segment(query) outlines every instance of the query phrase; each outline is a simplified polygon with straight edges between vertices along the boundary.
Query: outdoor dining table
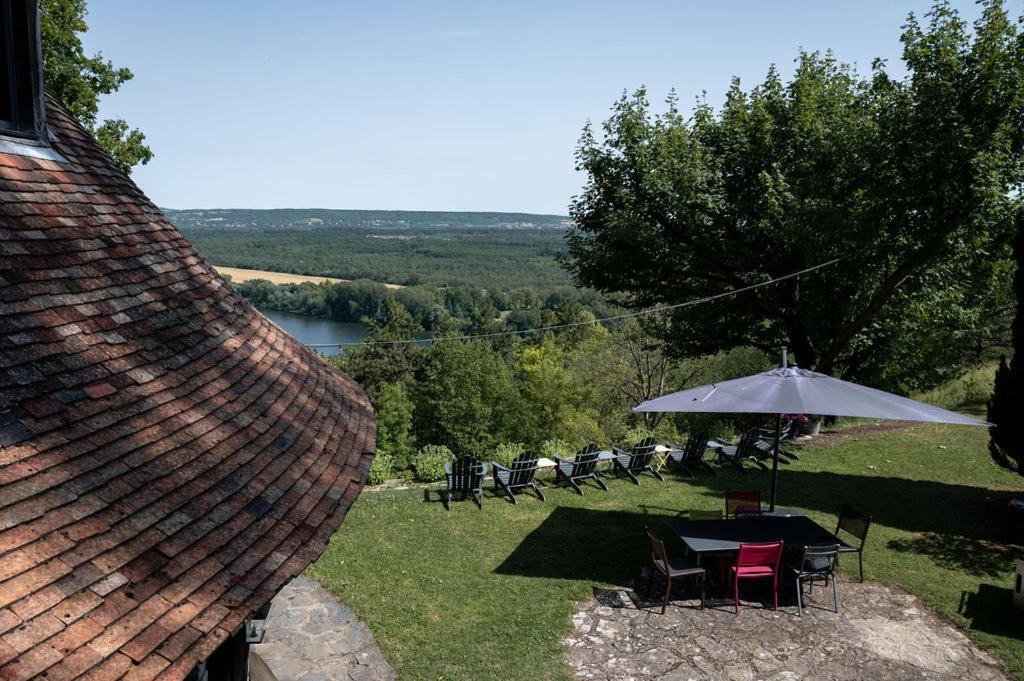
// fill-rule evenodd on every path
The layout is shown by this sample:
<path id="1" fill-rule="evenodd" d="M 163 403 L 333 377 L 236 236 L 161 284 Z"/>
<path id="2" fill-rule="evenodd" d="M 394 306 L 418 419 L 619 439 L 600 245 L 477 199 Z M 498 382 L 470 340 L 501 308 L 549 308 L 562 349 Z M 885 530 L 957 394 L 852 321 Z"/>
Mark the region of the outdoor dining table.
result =
<path id="1" fill-rule="evenodd" d="M 696 554 L 738 551 L 741 543 L 755 543 L 783 541 L 785 549 L 808 546 L 837 545 L 842 553 L 856 550 L 841 539 L 805 516 L 787 509 L 778 508 L 775 513 L 724 520 L 696 520 L 674 519 L 669 521 L 669 526 L 686 545 L 688 549 Z"/>

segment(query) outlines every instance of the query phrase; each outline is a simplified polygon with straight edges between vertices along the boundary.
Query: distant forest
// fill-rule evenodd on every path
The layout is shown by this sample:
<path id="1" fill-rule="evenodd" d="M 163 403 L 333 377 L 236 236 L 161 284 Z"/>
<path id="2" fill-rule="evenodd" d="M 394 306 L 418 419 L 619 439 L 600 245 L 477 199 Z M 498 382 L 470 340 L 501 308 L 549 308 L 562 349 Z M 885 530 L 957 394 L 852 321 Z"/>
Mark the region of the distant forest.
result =
<path id="1" fill-rule="evenodd" d="M 494 289 L 533 287 L 546 289 L 573 285 L 570 277 L 559 265 L 556 259 L 566 253 L 563 237 L 568 218 L 557 216 L 504 213 L 483 213 L 315 210 L 311 209 L 257 210 L 166 210 L 168 216 L 210 261 L 216 265 L 409 285 L 466 286 Z"/>

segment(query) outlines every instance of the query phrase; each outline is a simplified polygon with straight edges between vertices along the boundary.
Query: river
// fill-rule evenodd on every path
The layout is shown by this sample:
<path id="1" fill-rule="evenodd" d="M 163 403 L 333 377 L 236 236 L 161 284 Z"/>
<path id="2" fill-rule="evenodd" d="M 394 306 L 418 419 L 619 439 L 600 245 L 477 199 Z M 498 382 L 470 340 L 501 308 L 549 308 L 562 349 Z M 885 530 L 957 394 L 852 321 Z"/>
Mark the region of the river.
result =
<path id="1" fill-rule="evenodd" d="M 367 334 L 367 330 L 360 323 L 343 323 L 324 318 L 302 315 L 290 312 L 274 310 L 259 310 L 267 317 L 276 323 L 302 343 L 309 345 L 314 345 L 334 343 L 359 343 Z M 334 355 L 340 352 L 339 348 L 320 347 L 315 349 L 326 355 Z"/>

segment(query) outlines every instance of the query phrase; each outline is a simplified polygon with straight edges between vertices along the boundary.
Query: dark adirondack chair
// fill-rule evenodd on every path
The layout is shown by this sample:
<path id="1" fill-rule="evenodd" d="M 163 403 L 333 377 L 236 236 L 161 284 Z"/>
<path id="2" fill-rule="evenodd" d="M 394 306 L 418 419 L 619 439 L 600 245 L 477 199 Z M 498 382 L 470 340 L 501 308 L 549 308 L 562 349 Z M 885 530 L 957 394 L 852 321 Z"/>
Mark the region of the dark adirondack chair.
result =
<path id="1" fill-rule="evenodd" d="M 495 492 L 504 491 L 513 503 L 517 504 L 515 493 L 524 489 L 532 489 L 541 500 L 546 500 L 534 478 L 538 468 L 538 457 L 530 452 L 524 452 L 506 467 L 497 462 L 491 463 Z"/>
<path id="2" fill-rule="evenodd" d="M 630 478 L 635 484 L 639 485 L 638 476 L 647 471 L 660 481 L 665 480 L 651 464 L 655 452 L 656 442 L 653 438 L 645 438 L 628 452 L 613 445 L 613 452 L 616 456 L 613 460 L 614 469 Z"/>
<path id="3" fill-rule="evenodd" d="M 459 494 L 463 500 L 473 496 L 482 511 L 483 493 L 483 482 L 487 467 L 485 463 L 473 457 L 463 456 L 452 462 L 446 462 L 444 468 L 445 472 L 446 488 L 444 502 L 446 509 L 450 511 L 453 495 Z"/>
<path id="4" fill-rule="evenodd" d="M 695 470 L 704 470 L 713 474 L 717 474 L 714 469 L 704 458 L 709 438 L 706 432 L 701 431 L 691 434 L 683 448 L 669 454 L 669 460 L 674 467 L 692 478 Z"/>
<path id="5" fill-rule="evenodd" d="M 578 452 L 572 460 L 555 456 L 556 466 L 556 484 L 564 483 L 570 486 L 579 494 L 583 494 L 580 484 L 590 480 L 594 482 L 602 489 L 607 491 L 607 487 L 595 470 L 599 459 L 596 444 L 591 444 Z"/>
<path id="6" fill-rule="evenodd" d="M 844 531 L 858 540 L 857 546 L 854 547 L 858 555 L 860 581 L 864 582 L 863 557 L 863 549 L 867 534 L 872 521 L 871 515 L 853 507 L 844 505 L 841 509 L 835 534 L 839 536 L 839 531 Z"/>
<path id="7" fill-rule="evenodd" d="M 761 461 L 765 454 L 756 446 L 761 437 L 755 429 L 744 434 L 737 445 L 731 445 L 719 448 L 718 453 L 719 464 L 728 463 L 740 470 L 744 470 L 743 463 L 748 461 L 765 470 L 769 468 Z"/>
<path id="8" fill-rule="evenodd" d="M 753 444 L 760 453 L 758 458 L 768 460 L 772 458 L 774 446 L 774 439 L 775 435 L 774 430 L 759 428 L 754 430 L 758 436 Z M 790 460 L 797 460 L 800 458 L 790 449 L 785 447 L 780 444 L 780 455 L 783 459 Z M 780 442 L 786 440 L 792 431 L 792 424 L 786 424 L 780 431 Z"/>

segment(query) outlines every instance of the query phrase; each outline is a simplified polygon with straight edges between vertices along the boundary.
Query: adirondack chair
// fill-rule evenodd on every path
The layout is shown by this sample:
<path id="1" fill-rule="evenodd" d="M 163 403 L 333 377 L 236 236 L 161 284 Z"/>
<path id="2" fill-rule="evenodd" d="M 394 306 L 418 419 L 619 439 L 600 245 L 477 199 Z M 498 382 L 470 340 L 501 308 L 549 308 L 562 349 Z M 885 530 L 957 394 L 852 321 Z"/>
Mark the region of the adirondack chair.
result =
<path id="1" fill-rule="evenodd" d="M 558 456 L 554 456 L 556 463 L 556 484 L 564 483 L 570 486 L 579 494 L 584 495 L 579 483 L 584 483 L 588 480 L 592 480 L 602 489 L 607 491 L 607 487 L 595 470 L 598 462 L 598 452 L 595 444 L 590 444 L 575 455 L 574 459 L 566 459 Z"/>
<path id="2" fill-rule="evenodd" d="M 444 501 L 445 508 L 450 511 L 453 495 L 460 493 L 462 500 L 472 496 L 476 499 L 478 506 L 482 511 L 483 495 L 483 482 L 487 467 L 485 463 L 474 457 L 464 456 L 452 462 L 446 462 L 444 466 L 446 486 Z"/>
<path id="3" fill-rule="evenodd" d="M 758 428 L 754 430 L 758 435 L 754 445 L 760 453 L 759 458 L 766 459 L 770 459 L 773 457 L 775 430 Z M 780 444 L 780 456 L 790 461 L 800 459 L 793 451 L 785 447 Z M 780 431 L 780 443 L 788 438 L 792 429 L 791 424 L 786 424 Z"/>
<path id="4" fill-rule="evenodd" d="M 708 434 L 702 431 L 691 434 L 683 448 L 669 454 L 669 460 L 677 469 L 691 477 L 695 476 L 693 471 L 699 469 L 709 472 L 714 475 L 718 475 L 714 469 L 704 458 L 708 442 Z"/>
<path id="5" fill-rule="evenodd" d="M 538 468 L 538 457 L 530 452 L 525 452 L 519 456 L 506 467 L 497 462 L 491 462 L 495 493 L 502 492 L 507 494 L 513 504 L 517 504 L 515 492 L 528 488 L 533 490 L 541 500 L 546 500 L 534 478 Z"/>
<path id="6" fill-rule="evenodd" d="M 760 437 L 756 430 L 751 430 L 744 434 L 737 445 L 727 445 L 718 449 L 718 459 L 720 464 L 728 463 L 740 470 L 744 470 L 743 462 L 748 461 L 753 463 L 764 470 L 769 469 L 762 461 L 763 453 L 756 444 Z"/>
<path id="7" fill-rule="evenodd" d="M 652 466 L 651 462 L 655 453 L 656 441 L 652 438 L 645 438 L 628 452 L 613 445 L 612 451 L 616 455 L 612 462 L 615 470 L 628 476 L 635 484 L 639 485 L 638 476 L 644 472 L 648 472 L 661 481 L 665 480 L 660 473 Z"/>

